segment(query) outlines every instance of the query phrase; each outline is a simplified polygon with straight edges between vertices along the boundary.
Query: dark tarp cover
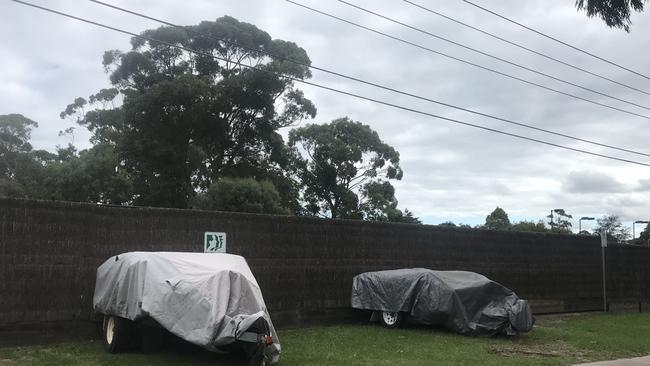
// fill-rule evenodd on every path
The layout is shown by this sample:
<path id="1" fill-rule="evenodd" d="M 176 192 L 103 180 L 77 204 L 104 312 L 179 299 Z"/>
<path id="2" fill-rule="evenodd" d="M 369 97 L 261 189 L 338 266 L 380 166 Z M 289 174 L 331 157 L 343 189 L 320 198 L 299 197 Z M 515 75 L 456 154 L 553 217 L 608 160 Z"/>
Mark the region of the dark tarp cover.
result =
<path id="1" fill-rule="evenodd" d="M 533 327 L 534 319 L 527 301 L 519 299 L 513 291 L 477 273 L 462 271 L 437 271 L 420 268 L 361 273 L 353 278 L 351 302 L 353 308 L 366 310 L 400 312 L 407 313 L 412 321 L 427 325 L 441 325 L 460 334 L 478 336 L 490 336 L 502 333 L 513 335 L 522 332 L 530 331 Z"/>

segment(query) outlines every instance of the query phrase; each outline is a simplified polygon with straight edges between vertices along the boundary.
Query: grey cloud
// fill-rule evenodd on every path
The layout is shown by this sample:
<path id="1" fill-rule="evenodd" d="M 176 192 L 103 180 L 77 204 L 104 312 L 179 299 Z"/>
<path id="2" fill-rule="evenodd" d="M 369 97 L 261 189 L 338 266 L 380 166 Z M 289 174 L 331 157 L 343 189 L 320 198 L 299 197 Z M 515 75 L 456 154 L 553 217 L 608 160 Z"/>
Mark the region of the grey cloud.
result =
<path id="1" fill-rule="evenodd" d="M 588 193 L 619 193 L 627 191 L 626 187 L 621 183 L 609 175 L 593 171 L 572 171 L 563 183 L 563 189 L 569 193 L 577 193 L 581 194 Z"/>
<path id="2" fill-rule="evenodd" d="M 641 197 L 627 196 L 621 197 L 611 197 L 607 199 L 607 203 L 612 207 L 616 207 L 635 208 L 642 207 L 647 204 L 646 200 L 639 198 Z M 614 213 L 617 213 L 616 210 L 613 210 Z"/>
<path id="3" fill-rule="evenodd" d="M 632 195 L 628 196 L 616 196 L 608 197 L 605 201 L 605 203 L 609 209 L 608 214 L 614 214 L 620 217 L 620 218 L 624 223 L 643 219 L 644 220 L 648 219 L 649 211 L 647 205 L 647 198 L 639 195 Z"/>
<path id="4" fill-rule="evenodd" d="M 489 189 L 493 194 L 501 196 L 509 195 L 512 193 L 510 189 L 506 184 L 499 182 L 491 182 L 488 186 Z"/>
<path id="5" fill-rule="evenodd" d="M 637 191 L 644 192 L 650 191 L 650 179 L 643 179 L 638 181 L 638 185 L 636 189 Z"/>

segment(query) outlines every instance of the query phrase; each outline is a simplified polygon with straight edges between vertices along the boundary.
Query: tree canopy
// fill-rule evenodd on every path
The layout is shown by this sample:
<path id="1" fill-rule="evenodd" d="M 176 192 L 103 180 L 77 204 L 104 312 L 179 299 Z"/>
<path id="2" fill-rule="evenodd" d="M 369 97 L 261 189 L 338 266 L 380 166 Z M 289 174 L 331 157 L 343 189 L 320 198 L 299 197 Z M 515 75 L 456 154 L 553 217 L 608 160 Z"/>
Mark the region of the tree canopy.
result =
<path id="1" fill-rule="evenodd" d="M 21 115 L 0 116 L 0 197 L 27 197 L 31 198 L 117 204 L 129 203 L 132 188 L 130 180 L 118 167 L 118 163 L 112 146 L 102 143 L 96 145 L 89 149 L 78 152 L 74 146 L 58 147 L 56 153 L 33 149 L 29 141 L 32 128 L 37 127 L 37 123 Z"/>
<path id="2" fill-rule="evenodd" d="M 461 223 L 457 224 L 452 221 L 446 221 L 439 224 L 438 225 L 438 226 L 447 227 L 455 227 L 464 228 L 468 229 L 473 227 L 470 225 Z"/>
<path id="3" fill-rule="evenodd" d="M 576 7 L 580 10 L 585 11 L 589 17 L 599 17 L 610 27 L 621 28 L 628 32 L 630 31 L 631 21 L 631 16 L 634 11 L 639 12 L 644 11 L 645 0 L 576 0 Z"/>
<path id="4" fill-rule="evenodd" d="M 275 39 L 252 24 L 241 22 L 231 17 L 223 17 L 188 27 L 188 32 L 171 27 L 162 27 L 142 32 L 145 36 L 198 51 L 200 54 L 187 52 L 161 43 L 133 38 L 131 51 L 110 50 L 104 54 L 103 65 L 109 73 L 111 88 L 103 89 L 86 99 L 78 98 L 62 112 L 62 117 L 73 117 L 93 133 L 93 141 L 114 146 L 121 166 L 133 180 L 133 204 L 172 207 L 188 207 L 196 192 L 206 189 L 222 176 L 237 175 L 237 170 L 266 165 L 282 166 L 287 163 L 283 140 L 278 130 L 306 118 L 314 118 L 316 108 L 293 83 L 289 78 L 265 71 L 273 71 L 293 78 L 304 79 L 312 75 L 307 67 L 266 57 L 268 53 L 289 57 L 304 64 L 311 63 L 306 52 L 294 43 Z M 243 68 L 239 63 L 253 65 L 260 70 Z M 216 38 L 208 38 L 196 34 L 204 34 Z M 215 39 L 227 39 L 229 43 Z M 221 60 L 205 55 L 213 55 Z"/>
<path id="5" fill-rule="evenodd" d="M 496 207 L 494 211 L 487 216 L 485 220 L 484 228 L 492 230 L 508 230 L 511 225 L 509 218 L 506 212 L 501 207 Z"/>
<path id="6" fill-rule="evenodd" d="M 58 154 L 45 162 L 45 172 L 42 182 L 43 188 L 40 192 L 41 198 L 70 201 L 89 202 L 120 205 L 132 203 L 133 182 L 120 165 L 115 153 L 113 146 L 105 143 L 100 143 L 89 149 L 78 152 L 72 147 L 58 149 Z"/>
<path id="7" fill-rule="evenodd" d="M 571 220 L 573 216 L 569 214 L 563 209 L 555 209 L 546 217 L 550 219 L 548 223 L 551 232 L 563 234 L 572 234 L 572 224 Z"/>
<path id="8" fill-rule="evenodd" d="M 31 153 L 32 149 L 30 142 L 32 128 L 39 126 L 36 122 L 20 114 L 10 114 L 8 115 L 0 115 L 0 175 L 10 178 L 15 176 L 21 162 L 21 157 L 25 154 Z"/>
<path id="9" fill-rule="evenodd" d="M 287 208 L 282 206 L 282 201 L 280 195 L 272 182 L 267 180 L 259 182 L 251 178 L 222 178 L 212 184 L 207 191 L 197 195 L 194 200 L 194 207 L 209 210 L 232 211 L 241 212 L 275 214 L 289 214 L 291 211 Z"/>
<path id="10" fill-rule="evenodd" d="M 393 188 L 388 180 L 398 180 L 402 178 L 403 173 L 399 163 L 399 153 L 392 147 L 381 140 L 378 134 L 367 125 L 343 117 L 326 124 L 312 124 L 292 130 L 289 134 L 289 145 L 292 149 L 295 174 L 302 188 L 300 193 L 308 214 L 334 218 L 351 218 L 387 221 L 414 221 L 411 214 L 405 214 L 398 210 Z"/>
<path id="11" fill-rule="evenodd" d="M 544 222 L 540 220 L 536 222 L 523 220 L 512 225 L 510 229 L 514 231 L 529 232 L 547 232 L 549 231 Z"/>
<path id="12" fill-rule="evenodd" d="M 593 231 L 595 233 L 600 233 L 604 231 L 607 235 L 611 237 L 620 243 L 625 242 L 630 236 L 630 229 L 623 226 L 618 216 L 614 215 L 606 215 L 601 218 L 597 220 L 597 224 Z"/>
<path id="13" fill-rule="evenodd" d="M 419 224 L 422 222 L 407 209 L 403 212 L 397 208 L 398 202 L 395 196 L 395 188 L 387 181 L 370 181 L 361 188 L 361 200 L 359 205 L 359 209 L 362 214 L 364 219 L 372 221 L 400 222 L 407 223 Z"/>
<path id="14" fill-rule="evenodd" d="M 23 198 L 27 197 L 38 198 L 43 198 L 43 192 L 49 188 L 43 182 L 47 176 L 45 172 L 45 165 L 57 156 L 45 151 L 34 151 L 30 142 L 32 129 L 38 126 L 36 122 L 19 114 L 10 114 L 8 115 L 0 115 L 0 197 L 8 197 Z"/>

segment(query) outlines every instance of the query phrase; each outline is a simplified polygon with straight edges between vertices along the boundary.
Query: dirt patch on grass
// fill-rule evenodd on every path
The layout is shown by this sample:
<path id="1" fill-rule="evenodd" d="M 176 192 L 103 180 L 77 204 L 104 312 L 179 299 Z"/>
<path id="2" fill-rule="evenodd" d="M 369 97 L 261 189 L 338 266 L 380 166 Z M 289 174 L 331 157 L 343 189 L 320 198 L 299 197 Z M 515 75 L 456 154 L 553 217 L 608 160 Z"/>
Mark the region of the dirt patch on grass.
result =
<path id="1" fill-rule="evenodd" d="M 521 344 L 508 346 L 499 346 L 493 347 L 488 350 L 489 353 L 507 356 L 529 357 L 540 358 L 552 358 L 557 357 L 572 358 L 579 362 L 584 362 L 591 361 L 590 352 L 572 347 L 562 342 L 554 342 L 554 343 L 542 345 L 525 345 Z"/>

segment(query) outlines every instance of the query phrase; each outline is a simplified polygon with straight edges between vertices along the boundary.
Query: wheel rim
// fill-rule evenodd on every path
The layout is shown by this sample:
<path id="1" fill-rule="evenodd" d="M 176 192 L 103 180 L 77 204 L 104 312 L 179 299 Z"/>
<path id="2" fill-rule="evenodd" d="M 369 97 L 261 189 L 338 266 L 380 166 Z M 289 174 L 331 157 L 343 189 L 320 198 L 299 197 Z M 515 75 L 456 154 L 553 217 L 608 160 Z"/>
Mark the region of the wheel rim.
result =
<path id="1" fill-rule="evenodd" d="M 382 317 L 385 324 L 390 325 L 395 325 L 397 322 L 397 313 L 395 312 L 389 312 L 385 311 L 382 313 Z"/>
<path id="2" fill-rule="evenodd" d="M 114 317 L 110 316 L 107 322 L 106 329 L 106 340 L 108 344 L 112 344 L 113 339 L 114 335 L 114 331 L 115 321 Z"/>

